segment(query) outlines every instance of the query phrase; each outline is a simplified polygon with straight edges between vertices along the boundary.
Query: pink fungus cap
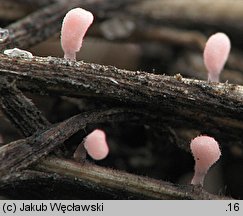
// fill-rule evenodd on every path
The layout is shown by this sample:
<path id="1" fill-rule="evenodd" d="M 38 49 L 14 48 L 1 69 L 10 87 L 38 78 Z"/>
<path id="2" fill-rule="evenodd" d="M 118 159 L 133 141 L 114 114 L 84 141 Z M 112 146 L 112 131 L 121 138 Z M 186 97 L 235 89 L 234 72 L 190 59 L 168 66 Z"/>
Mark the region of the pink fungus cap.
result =
<path id="1" fill-rule="evenodd" d="M 61 32 L 61 44 L 62 48 L 64 51 L 64 58 L 72 60 L 76 60 L 76 52 L 78 52 L 82 46 L 83 38 L 87 30 L 92 23 L 94 18 L 92 13 L 88 11 L 81 8 L 76 8 L 71 10 L 66 14 L 66 15 L 63 20 Z"/>
<path id="2" fill-rule="evenodd" d="M 87 151 L 87 152 L 93 159 L 98 160 L 104 159 L 108 154 L 109 153 L 109 149 L 108 145 L 106 141 L 106 136 L 103 130 L 96 129 L 86 137 L 84 144 L 84 146 Z"/>
<path id="3" fill-rule="evenodd" d="M 226 34 L 222 33 L 217 33 L 209 37 L 208 41 L 206 43 L 203 56 L 204 58 L 204 63 L 207 69 L 208 73 L 208 79 L 209 81 L 218 82 L 219 80 L 219 76 L 224 66 L 229 54 L 231 46 L 230 41 L 230 40 Z"/>
<path id="4" fill-rule="evenodd" d="M 198 136 L 191 141 L 190 148 L 195 160 L 195 172 L 194 176 L 192 180 L 192 184 L 199 184 L 203 185 L 203 181 L 206 174 L 209 168 L 220 158 L 221 154 L 221 153 L 218 142 L 213 138 L 208 136 Z"/>

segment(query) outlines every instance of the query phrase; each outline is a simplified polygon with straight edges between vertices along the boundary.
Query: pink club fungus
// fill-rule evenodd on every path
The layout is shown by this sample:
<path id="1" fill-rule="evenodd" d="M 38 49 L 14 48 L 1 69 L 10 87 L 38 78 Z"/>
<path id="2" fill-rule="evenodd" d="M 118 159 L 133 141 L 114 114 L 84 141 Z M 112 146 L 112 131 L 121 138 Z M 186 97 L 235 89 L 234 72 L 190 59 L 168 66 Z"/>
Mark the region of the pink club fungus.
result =
<path id="1" fill-rule="evenodd" d="M 63 20 L 61 32 L 61 45 L 64 52 L 64 58 L 67 59 L 75 61 L 76 59 L 76 52 L 78 52 L 81 48 L 84 36 L 87 30 L 92 23 L 94 18 L 92 13 L 81 8 L 77 8 L 70 10 L 66 15 Z"/>
<path id="2" fill-rule="evenodd" d="M 204 51 L 203 57 L 204 59 L 204 63 L 207 69 L 208 73 L 208 81 L 217 82 L 219 82 L 219 76 L 224 66 L 229 54 L 231 45 L 230 40 L 226 34 L 222 33 L 217 33 L 211 36 L 210 36 L 205 46 Z"/>
<path id="3" fill-rule="evenodd" d="M 195 171 L 191 184 L 195 185 L 199 184 L 203 186 L 204 178 L 209 168 L 220 158 L 221 154 L 221 153 L 218 142 L 213 138 L 208 136 L 198 136 L 192 140 L 190 145 L 191 151 L 194 157 L 195 163 Z"/>
<path id="4" fill-rule="evenodd" d="M 109 153 L 109 149 L 106 140 L 106 136 L 103 130 L 96 129 L 85 138 L 84 146 L 87 151 L 87 152 L 93 159 L 97 160 L 101 160 L 105 158 L 108 154 Z"/>

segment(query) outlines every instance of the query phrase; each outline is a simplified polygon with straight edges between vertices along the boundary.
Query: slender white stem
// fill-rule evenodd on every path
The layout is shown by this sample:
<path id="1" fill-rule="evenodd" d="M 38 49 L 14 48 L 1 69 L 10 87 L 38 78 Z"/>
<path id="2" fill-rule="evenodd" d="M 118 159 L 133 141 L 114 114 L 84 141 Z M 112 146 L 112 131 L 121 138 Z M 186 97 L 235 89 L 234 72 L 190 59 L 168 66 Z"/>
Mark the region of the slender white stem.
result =
<path id="1" fill-rule="evenodd" d="M 208 73 L 208 81 L 215 82 L 219 82 L 219 74 L 212 73 Z"/>
<path id="2" fill-rule="evenodd" d="M 207 172 L 201 173 L 203 172 L 195 172 L 191 182 L 191 184 L 195 185 L 199 185 L 203 186 L 204 180 L 206 173 Z"/>
<path id="3" fill-rule="evenodd" d="M 64 54 L 64 58 L 68 60 L 76 61 L 76 53 L 75 52 L 73 53 L 66 53 Z"/>

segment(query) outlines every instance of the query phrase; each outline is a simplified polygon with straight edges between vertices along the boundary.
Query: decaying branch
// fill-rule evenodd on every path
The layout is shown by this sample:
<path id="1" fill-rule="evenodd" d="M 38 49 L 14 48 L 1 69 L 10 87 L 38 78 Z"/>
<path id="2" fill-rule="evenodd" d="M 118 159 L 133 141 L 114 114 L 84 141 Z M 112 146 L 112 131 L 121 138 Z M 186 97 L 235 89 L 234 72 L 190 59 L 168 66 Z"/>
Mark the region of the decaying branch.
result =
<path id="1" fill-rule="evenodd" d="M 116 189 L 113 190 L 112 188 L 104 187 L 98 184 L 94 184 L 89 181 L 78 178 L 69 177 L 60 175 L 53 173 L 47 173 L 36 171 L 31 171 L 27 170 L 20 173 L 16 173 L 11 176 L 8 180 L 3 182 L 0 186 L 0 191 L 5 192 L 9 195 L 15 199 L 22 199 L 23 195 L 20 191 L 29 191 L 29 185 L 33 186 L 32 187 L 32 194 L 28 197 L 33 198 L 33 194 L 36 199 L 64 199 L 64 200 L 72 198 L 73 199 L 131 199 L 142 199 L 141 195 L 137 196 L 127 191 L 119 191 Z M 19 187 L 15 187 L 16 184 Z"/>
<path id="2" fill-rule="evenodd" d="M 71 177 L 77 177 L 81 179 L 86 180 L 95 184 L 109 188 L 115 188 L 122 191 L 126 191 L 132 193 L 130 194 L 139 195 L 147 199 L 212 199 L 218 199 L 225 198 L 219 196 L 211 195 L 201 189 L 200 188 L 197 192 L 197 188 L 190 186 L 179 187 L 169 183 L 135 175 L 98 166 L 87 163 L 81 165 L 72 161 L 56 159 L 50 157 L 42 163 L 36 167 L 42 170 L 49 171 L 60 174 L 64 174 Z"/>
<path id="3" fill-rule="evenodd" d="M 72 96 L 76 97 L 85 96 L 99 97 L 144 107 L 153 112 L 157 109 L 166 122 L 174 122 L 174 125 L 181 126 L 187 122 L 187 126 L 191 125 L 195 129 L 205 129 L 206 128 L 216 134 L 220 133 L 222 137 L 229 137 L 234 140 L 239 139 L 242 129 L 243 113 L 243 87 L 226 83 L 210 83 L 203 81 L 188 79 L 184 79 L 179 76 L 171 77 L 167 76 L 150 74 L 145 72 L 134 72 L 125 70 L 121 70 L 111 66 L 105 66 L 80 62 L 67 62 L 66 60 L 52 57 L 44 58 L 35 57 L 34 59 L 13 59 L 0 54 L 0 83 L 3 78 L 10 80 L 15 80 L 18 87 L 26 91 L 32 92 L 38 92 L 42 94 L 48 94 Z"/>
<path id="4" fill-rule="evenodd" d="M 35 105 L 20 91 L 15 87 L 14 83 L 10 83 L 6 81 L 2 80 L 2 85 L 0 85 L 0 100 L 2 108 L 6 115 L 16 127 L 20 130 L 22 134 L 26 137 L 33 135 L 36 131 L 41 130 L 45 128 L 50 125 L 50 124 L 46 118 L 42 115 L 41 111 L 37 109 Z"/>
<path id="5" fill-rule="evenodd" d="M 155 21 L 165 23 L 172 23 L 175 25 L 184 25 L 189 26 L 194 24 L 206 27 L 213 26 L 211 27 L 225 28 L 231 30 L 235 32 L 242 33 L 242 27 L 241 22 L 242 18 L 243 2 L 241 1 L 235 1 L 233 2 L 225 0 L 218 0 L 217 2 L 213 2 L 209 0 L 198 0 L 195 2 L 188 0 L 179 1 L 161 0 L 146 0 L 131 6 L 127 8 L 128 12 L 135 15 Z"/>
<path id="6" fill-rule="evenodd" d="M 31 171 L 27 170 L 20 173 L 18 172 L 14 173 L 7 179 L 2 181 L 0 185 L 0 191 L 8 191 L 11 195 L 14 185 L 18 184 L 18 188 L 14 188 L 13 196 L 18 198 L 17 193 L 18 189 L 29 191 L 29 184 L 31 184 L 33 188 L 43 188 L 43 191 L 39 191 L 35 196 L 36 197 L 50 199 L 50 195 L 52 199 L 68 199 L 69 197 L 73 197 L 77 199 L 97 199 L 99 196 L 102 199 L 202 199 L 229 199 L 231 198 L 209 194 L 200 187 L 194 187 L 190 185 L 185 186 L 174 185 L 168 182 L 160 181 L 145 177 L 139 176 L 94 165 L 87 163 L 83 164 L 79 164 L 72 161 L 48 157 L 48 159 L 38 165 L 38 169 L 41 170 L 49 171 L 49 173 L 37 171 Z M 60 187 L 60 184 L 62 189 L 60 195 L 60 191 L 54 189 Z M 53 187 L 49 187 L 50 183 Z"/>
<path id="7" fill-rule="evenodd" d="M 0 20 L 15 20 L 19 18 L 23 17 L 27 14 L 28 14 L 30 9 L 29 8 L 27 5 L 22 5 L 17 2 L 18 1 L 14 1 L 8 0 L 10 1 L 0 0 Z"/>

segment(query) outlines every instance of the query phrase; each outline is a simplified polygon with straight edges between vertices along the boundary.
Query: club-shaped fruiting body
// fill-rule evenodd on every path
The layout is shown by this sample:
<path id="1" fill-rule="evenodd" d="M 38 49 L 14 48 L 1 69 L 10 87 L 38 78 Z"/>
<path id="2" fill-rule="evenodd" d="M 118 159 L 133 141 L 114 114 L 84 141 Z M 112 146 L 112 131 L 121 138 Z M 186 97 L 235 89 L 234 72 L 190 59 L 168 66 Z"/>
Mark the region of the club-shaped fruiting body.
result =
<path id="1" fill-rule="evenodd" d="M 203 56 L 204 60 L 204 63 L 207 69 L 208 73 L 208 81 L 217 82 L 219 82 L 219 76 L 224 66 L 229 54 L 231 46 L 230 41 L 230 40 L 226 34 L 222 33 L 217 33 L 209 37 L 208 41 L 206 43 Z"/>
<path id="2" fill-rule="evenodd" d="M 70 10 L 65 16 L 63 20 L 61 31 L 61 45 L 64 52 L 64 58 L 67 59 L 72 60 L 76 60 L 76 52 L 78 52 L 81 48 L 84 36 L 87 30 L 92 23 L 94 18 L 92 13 L 81 8 L 77 8 Z"/>
<path id="3" fill-rule="evenodd" d="M 198 136 L 192 140 L 190 146 L 195 162 L 195 167 L 194 169 L 195 171 L 191 184 L 195 185 L 199 185 L 198 184 L 203 186 L 204 179 L 207 172 L 210 167 L 220 158 L 221 154 L 221 153 L 218 142 L 213 138 L 208 136 Z"/>
<path id="4" fill-rule="evenodd" d="M 104 159 L 108 154 L 109 153 L 109 149 L 108 145 L 106 141 L 106 136 L 103 130 L 96 129 L 86 137 L 84 142 L 84 146 L 87 151 L 87 152 L 93 159 L 98 160 Z"/>

